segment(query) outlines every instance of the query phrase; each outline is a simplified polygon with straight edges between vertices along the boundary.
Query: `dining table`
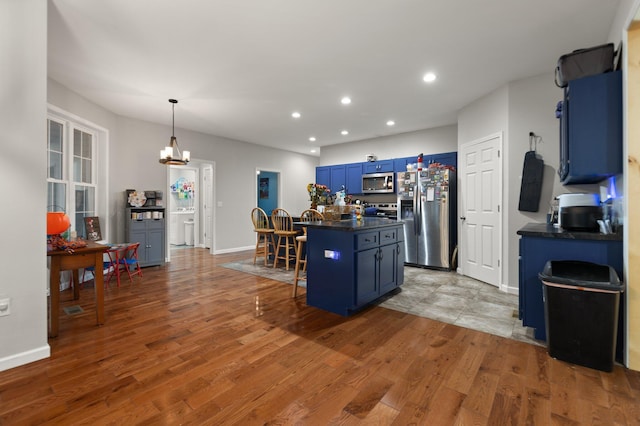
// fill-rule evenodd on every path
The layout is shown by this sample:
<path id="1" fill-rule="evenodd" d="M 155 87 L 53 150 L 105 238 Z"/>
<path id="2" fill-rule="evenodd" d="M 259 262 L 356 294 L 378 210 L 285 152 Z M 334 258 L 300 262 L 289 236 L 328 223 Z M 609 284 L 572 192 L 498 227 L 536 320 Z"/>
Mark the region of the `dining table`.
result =
<path id="1" fill-rule="evenodd" d="M 96 324 L 101 325 L 105 323 L 104 308 L 104 292 L 103 259 L 104 254 L 110 247 L 87 240 L 87 246 L 66 250 L 62 249 L 48 250 L 47 255 L 50 259 L 50 279 L 49 334 L 50 338 L 57 337 L 59 331 L 60 297 L 60 272 L 68 270 L 72 272 L 74 300 L 79 299 L 79 268 L 94 267 L 94 283 L 96 318 Z"/>

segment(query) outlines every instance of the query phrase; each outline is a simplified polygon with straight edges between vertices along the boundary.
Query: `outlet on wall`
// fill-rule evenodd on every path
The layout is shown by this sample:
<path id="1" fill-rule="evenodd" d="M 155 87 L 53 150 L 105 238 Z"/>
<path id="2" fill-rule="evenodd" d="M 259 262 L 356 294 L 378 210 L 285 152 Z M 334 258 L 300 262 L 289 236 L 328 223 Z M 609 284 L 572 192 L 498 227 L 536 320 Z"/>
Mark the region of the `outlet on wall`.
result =
<path id="1" fill-rule="evenodd" d="M 4 298 L 0 299 L 0 316 L 6 316 L 10 314 L 10 298 Z"/>

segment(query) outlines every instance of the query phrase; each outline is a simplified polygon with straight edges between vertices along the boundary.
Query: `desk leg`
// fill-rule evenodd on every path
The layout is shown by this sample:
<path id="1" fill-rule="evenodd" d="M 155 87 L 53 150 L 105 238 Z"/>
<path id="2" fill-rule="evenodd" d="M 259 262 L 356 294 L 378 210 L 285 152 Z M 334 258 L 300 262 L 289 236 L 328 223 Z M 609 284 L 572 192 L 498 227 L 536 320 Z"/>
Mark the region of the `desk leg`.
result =
<path id="1" fill-rule="evenodd" d="M 49 333 L 49 337 L 57 337 L 59 326 L 59 316 L 60 294 L 60 259 L 56 256 L 51 257 L 50 274 L 50 287 L 49 291 L 50 295 L 50 307 L 49 311 L 50 315 Z"/>
<path id="2" fill-rule="evenodd" d="M 95 271 L 94 269 L 95 277 L 94 281 L 95 293 L 96 315 L 97 324 L 100 325 L 104 324 L 104 290 L 103 267 L 103 253 L 101 252 L 95 254 Z"/>

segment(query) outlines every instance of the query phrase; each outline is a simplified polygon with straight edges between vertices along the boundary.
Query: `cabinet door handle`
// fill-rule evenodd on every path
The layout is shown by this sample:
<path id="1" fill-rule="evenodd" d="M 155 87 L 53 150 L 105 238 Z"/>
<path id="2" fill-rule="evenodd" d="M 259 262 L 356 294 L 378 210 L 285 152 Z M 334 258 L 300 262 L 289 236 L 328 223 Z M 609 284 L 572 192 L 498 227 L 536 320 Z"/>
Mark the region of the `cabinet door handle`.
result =
<path id="1" fill-rule="evenodd" d="M 383 258 L 383 253 L 382 249 L 378 249 L 379 256 L 379 260 L 382 260 Z"/>
<path id="2" fill-rule="evenodd" d="M 464 220 L 465 222 L 466 218 L 465 216 L 461 216 L 460 218 L 463 222 Z"/>

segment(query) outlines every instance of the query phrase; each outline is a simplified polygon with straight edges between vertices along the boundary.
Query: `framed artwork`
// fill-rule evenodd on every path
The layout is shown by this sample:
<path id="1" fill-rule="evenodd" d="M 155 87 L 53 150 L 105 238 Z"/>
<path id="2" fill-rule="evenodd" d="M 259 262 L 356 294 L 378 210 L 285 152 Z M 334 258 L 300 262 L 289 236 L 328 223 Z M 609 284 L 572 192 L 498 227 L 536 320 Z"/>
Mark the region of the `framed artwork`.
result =
<path id="1" fill-rule="evenodd" d="M 260 199 L 268 199 L 269 197 L 269 178 L 260 178 L 259 183 L 259 189 Z"/>
<path id="2" fill-rule="evenodd" d="M 97 217 L 85 217 L 84 220 L 85 223 L 86 239 L 90 241 L 97 241 L 102 240 L 100 225 L 99 218 Z"/>

